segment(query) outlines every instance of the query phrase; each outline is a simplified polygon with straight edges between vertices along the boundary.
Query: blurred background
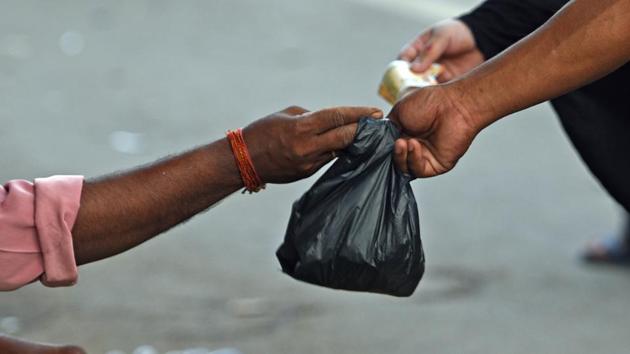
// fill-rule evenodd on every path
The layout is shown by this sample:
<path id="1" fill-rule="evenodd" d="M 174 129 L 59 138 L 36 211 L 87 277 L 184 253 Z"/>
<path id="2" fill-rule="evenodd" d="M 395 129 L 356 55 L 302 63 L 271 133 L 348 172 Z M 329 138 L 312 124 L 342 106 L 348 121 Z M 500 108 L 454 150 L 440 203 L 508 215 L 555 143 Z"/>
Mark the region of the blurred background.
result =
<path id="1" fill-rule="evenodd" d="M 80 344 L 91 353 L 123 354 L 188 353 L 254 354 L 265 353 L 623 353 L 630 345 L 629 279 L 627 270 L 584 266 L 577 257 L 585 241 L 615 231 L 621 218 L 617 207 L 586 171 L 547 105 L 538 106 L 499 122 L 482 133 L 452 174 L 413 183 L 420 208 L 422 235 L 428 262 L 425 277 L 411 299 L 335 291 L 297 282 L 280 272 L 274 253 L 282 240 L 292 202 L 314 182 L 315 177 L 290 185 L 273 185 L 258 195 L 234 195 L 201 216 L 128 253 L 80 269 L 80 284 L 68 289 L 48 289 L 36 283 L 15 292 L 0 294 L 0 331 L 37 341 Z M 375 93 L 385 67 L 407 40 L 435 21 L 460 14 L 476 4 L 475 0 L 242 0 L 156 1 L 0 1 L 0 181 L 60 174 L 82 174 L 93 177 L 145 163 L 222 137 L 224 132 L 296 103 L 310 109 L 339 105 L 374 105 L 389 108 Z"/>

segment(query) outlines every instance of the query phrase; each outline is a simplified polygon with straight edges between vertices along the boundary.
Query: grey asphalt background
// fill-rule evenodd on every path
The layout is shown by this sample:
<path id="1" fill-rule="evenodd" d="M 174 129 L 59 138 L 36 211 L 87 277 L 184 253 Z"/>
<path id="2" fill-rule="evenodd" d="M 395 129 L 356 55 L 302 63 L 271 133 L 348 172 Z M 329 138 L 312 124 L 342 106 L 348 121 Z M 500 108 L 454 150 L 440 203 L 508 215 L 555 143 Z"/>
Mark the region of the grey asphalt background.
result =
<path id="1" fill-rule="evenodd" d="M 80 284 L 70 289 L 48 289 L 36 283 L 13 293 L 0 293 L 0 323 L 17 335 L 34 340 L 82 344 L 90 353 L 133 352 L 141 345 L 151 345 L 160 353 L 194 347 L 213 349 L 232 347 L 245 354 L 272 353 L 627 353 L 630 342 L 629 276 L 626 270 L 585 266 L 578 261 L 579 251 L 587 240 L 617 230 L 621 213 L 582 165 L 546 104 L 506 118 L 483 132 L 454 172 L 438 178 L 414 182 L 427 258 L 427 274 L 413 297 L 403 299 L 328 290 L 296 282 L 280 272 L 273 252 L 281 242 L 292 202 L 313 183 L 315 177 L 290 185 L 274 185 L 258 195 L 235 195 L 190 222 L 130 252 L 80 269 Z M 211 1 L 1 1 L 0 28 L 0 180 L 72 173 L 96 176 L 127 168 L 219 138 L 226 129 L 237 127 L 289 105 L 298 104 L 311 109 L 350 104 L 387 106 L 374 93 L 384 68 L 404 42 L 430 23 L 474 5 L 474 1 L 215 0 Z"/>

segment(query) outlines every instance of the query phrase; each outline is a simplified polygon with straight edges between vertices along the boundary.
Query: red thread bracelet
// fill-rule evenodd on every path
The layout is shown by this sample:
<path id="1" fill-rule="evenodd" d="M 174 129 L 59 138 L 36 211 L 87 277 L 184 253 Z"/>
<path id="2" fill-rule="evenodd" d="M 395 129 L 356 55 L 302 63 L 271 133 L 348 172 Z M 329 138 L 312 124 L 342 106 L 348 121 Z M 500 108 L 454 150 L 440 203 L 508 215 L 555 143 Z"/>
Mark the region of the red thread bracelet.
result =
<path id="1" fill-rule="evenodd" d="M 244 139 L 241 128 L 234 131 L 228 130 L 226 134 L 232 150 L 238 168 L 245 187 L 245 190 L 251 193 L 260 191 L 260 190 L 265 188 L 265 186 L 255 169 Z"/>

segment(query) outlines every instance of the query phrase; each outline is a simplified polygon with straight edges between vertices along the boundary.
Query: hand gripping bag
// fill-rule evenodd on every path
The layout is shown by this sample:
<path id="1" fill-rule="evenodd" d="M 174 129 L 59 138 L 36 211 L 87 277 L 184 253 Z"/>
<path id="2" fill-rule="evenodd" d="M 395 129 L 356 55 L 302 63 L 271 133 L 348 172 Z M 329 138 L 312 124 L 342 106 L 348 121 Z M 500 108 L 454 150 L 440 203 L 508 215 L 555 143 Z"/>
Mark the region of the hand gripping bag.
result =
<path id="1" fill-rule="evenodd" d="M 396 296 L 409 296 L 413 293 L 424 273 L 424 254 L 421 241 L 417 206 L 413 192 L 409 183 L 411 179 L 396 168 L 392 159 L 392 152 L 395 140 L 399 137 L 399 131 L 391 121 L 365 118 L 359 122 L 354 142 L 341 153 L 338 159 L 320 179 L 294 204 L 283 244 L 278 249 L 276 254 L 284 272 L 296 279 L 314 284 L 337 289 L 381 293 Z"/>

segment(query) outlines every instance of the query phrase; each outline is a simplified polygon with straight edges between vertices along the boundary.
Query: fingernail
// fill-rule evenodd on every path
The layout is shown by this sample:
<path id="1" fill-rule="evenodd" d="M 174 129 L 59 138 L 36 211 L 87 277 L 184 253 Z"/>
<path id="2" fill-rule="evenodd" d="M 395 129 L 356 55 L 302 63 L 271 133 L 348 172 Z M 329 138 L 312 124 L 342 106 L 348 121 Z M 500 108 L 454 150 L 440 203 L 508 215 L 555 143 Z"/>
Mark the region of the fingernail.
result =
<path id="1" fill-rule="evenodd" d="M 414 145 L 410 143 L 408 145 L 408 150 L 409 152 L 413 152 L 414 150 Z"/>
<path id="2" fill-rule="evenodd" d="M 378 109 L 369 115 L 374 118 L 380 118 L 378 119 L 382 118 L 384 113 L 379 109 Z"/>

